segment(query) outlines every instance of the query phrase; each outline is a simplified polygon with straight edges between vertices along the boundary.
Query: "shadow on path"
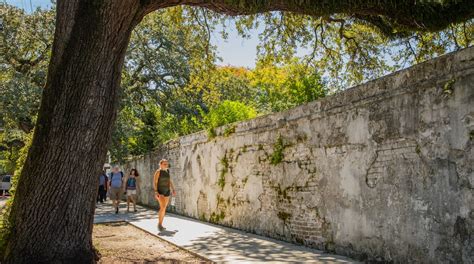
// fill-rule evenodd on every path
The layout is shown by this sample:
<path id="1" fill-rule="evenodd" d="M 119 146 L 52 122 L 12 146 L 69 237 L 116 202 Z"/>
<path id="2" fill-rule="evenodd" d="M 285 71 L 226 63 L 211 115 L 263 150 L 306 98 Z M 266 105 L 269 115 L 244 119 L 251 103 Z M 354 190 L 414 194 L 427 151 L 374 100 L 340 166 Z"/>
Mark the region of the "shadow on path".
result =
<path id="1" fill-rule="evenodd" d="M 115 212 L 111 202 L 109 200 L 103 204 L 96 204 L 96 208 L 94 220 L 94 223 L 101 223 L 123 221 L 127 221 L 127 222 L 140 220 L 141 219 L 149 219 L 157 217 L 157 212 L 137 205 L 137 212 L 133 212 L 133 210 L 127 211 L 126 203 L 121 202 L 119 206 L 119 213 L 115 215 Z"/>
<path id="2" fill-rule="evenodd" d="M 158 236 L 165 236 L 172 237 L 179 231 L 177 230 L 171 231 L 167 230 L 163 230 L 163 231 L 158 232 Z"/>
<path id="3" fill-rule="evenodd" d="M 203 222 L 186 217 L 172 214 L 167 214 L 163 223 L 167 230 L 159 232 L 157 228 L 157 212 L 153 210 L 141 207 L 137 207 L 138 213 L 124 213 L 125 205 L 122 205 L 120 214 L 115 215 L 111 204 L 99 205 L 96 210 L 95 223 L 103 222 L 126 221 L 133 225 L 176 245 L 206 257 L 216 262 L 223 263 L 253 263 L 258 262 L 291 263 L 358 263 L 353 260 L 346 257 L 329 254 L 316 250 L 273 239 L 252 234 L 230 228 L 224 227 Z"/>

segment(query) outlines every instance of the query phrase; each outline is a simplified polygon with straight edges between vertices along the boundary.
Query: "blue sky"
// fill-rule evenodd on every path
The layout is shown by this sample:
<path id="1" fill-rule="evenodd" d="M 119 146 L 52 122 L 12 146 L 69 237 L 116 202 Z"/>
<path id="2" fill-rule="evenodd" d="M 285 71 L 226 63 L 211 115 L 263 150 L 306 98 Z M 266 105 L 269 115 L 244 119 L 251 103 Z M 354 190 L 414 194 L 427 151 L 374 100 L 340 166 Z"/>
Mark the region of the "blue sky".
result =
<path id="1" fill-rule="evenodd" d="M 238 35 L 238 33 L 232 27 L 228 27 L 228 39 L 224 40 L 217 32 L 212 35 L 212 43 L 217 46 L 219 56 L 223 60 L 218 64 L 225 65 L 242 66 L 251 68 L 255 66 L 255 61 L 258 42 L 259 44 L 258 33 L 255 29 L 250 39 L 245 39 Z M 50 8 L 52 5 L 50 0 L 2 0 L 7 3 L 24 9 L 29 12 L 39 7 L 44 8 Z"/>

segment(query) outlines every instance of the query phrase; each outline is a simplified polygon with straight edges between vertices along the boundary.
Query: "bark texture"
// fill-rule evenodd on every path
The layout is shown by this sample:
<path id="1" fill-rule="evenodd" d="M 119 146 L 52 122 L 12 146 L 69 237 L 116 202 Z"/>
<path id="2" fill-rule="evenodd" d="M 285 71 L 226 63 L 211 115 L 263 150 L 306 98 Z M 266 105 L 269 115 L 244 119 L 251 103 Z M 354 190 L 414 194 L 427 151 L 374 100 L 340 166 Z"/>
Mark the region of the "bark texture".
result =
<path id="1" fill-rule="evenodd" d="M 131 31 L 145 14 L 157 9 L 182 4 L 201 6 L 232 15 L 249 14 L 274 10 L 289 11 L 316 16 L 325 16 L 337 13 L 351 14 L 374 19 L 379 23 L 419 30 L 437 30 L 454 22 L 473 17 L 473 0 L 448 1 L 444 4 L 439 4 L 435 1 L 404 1 L 382 0 L 377 1 L 347 0 L 324 1 L 320 0 L 216 0 L 212 1 L 194 0 L 159 0 L 58 0 L 55 38 L 46 86 L 44 91 L 33 142 L 20 179 L 10 218 L 13 226 L 3 263 L 90 263 L 95 261 L 91 240 L 95 198 L 97 191 L 98 175 L 104 162 L 108 143 L 115 119 L 120 90 L 120 78 L 124 57 Z"/>
<path id="2" fill-rule="evenodd" d="M 91 237 L 99 172 L 104 163 L 108 141 L 116 114 L 116 105 L 119 100 L 119 86 L 124 56 L 132 28 L 139 22 L 143 15 L 138 1 L 69 1 L 58 1 L 57 12 L 57 25 L 46 87 L 43 96 L 32 146 L 29 152 L 19 183 L 10 218 L 13 226 L 5 255 L 5 263 L 89 263 L 94 261 Z"/>

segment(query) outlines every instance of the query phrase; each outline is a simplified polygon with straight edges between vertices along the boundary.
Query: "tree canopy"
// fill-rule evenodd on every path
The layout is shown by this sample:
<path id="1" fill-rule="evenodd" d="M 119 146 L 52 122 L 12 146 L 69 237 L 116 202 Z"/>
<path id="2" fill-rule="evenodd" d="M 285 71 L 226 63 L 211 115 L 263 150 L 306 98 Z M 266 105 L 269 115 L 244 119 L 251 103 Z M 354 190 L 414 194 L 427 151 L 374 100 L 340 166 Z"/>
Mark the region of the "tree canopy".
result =
<path id="1" fill-rule="evenodd" d="M 185 7 L 181 6 L 160 10 L 150 14 L 134 29 L 126 55 L 122 77 L 123 92 L 118 120 L 113 133 L 110 151 L 114 161 L 120 161 L 131 155 L 140 155 L 175 137 L 211 127 L 206 121 L 208 111 L 218 108 L 225 101 L 241 102 L 252 107 L 257 115 L 284 110 L 391 72 L 451 51 L 457 50 L 472 45 L 474 30 L 472 19 L 449 25 L 443 30 L 405 28 L 396 34 L 387 34 L 377 26 L 353 15 L 341 14 L 320 17 L 284 12 L 274 12 L 235 17 L 218 14 L 202 7 Z M 2 134 L 2 167 L 4 172 L 13 172 L 20 148 L 26 140 L 26 134 L 33 128 L 49 61 L 55 24 L 54 10 L 37 10 L 29 14 L 20 9 L 3 4 L 1 11 L 3 26 L 1 33 L 4 55 L 2 59 L 2 85 L 0 103 Z M 256 67 L 252 69 L 218 65 L 219 55 L 209 36 L 216 33 L 226 40 L 229 27 L 235 27 L 241 36 L 248 37 L 256 32 L 260 33 Z"/>

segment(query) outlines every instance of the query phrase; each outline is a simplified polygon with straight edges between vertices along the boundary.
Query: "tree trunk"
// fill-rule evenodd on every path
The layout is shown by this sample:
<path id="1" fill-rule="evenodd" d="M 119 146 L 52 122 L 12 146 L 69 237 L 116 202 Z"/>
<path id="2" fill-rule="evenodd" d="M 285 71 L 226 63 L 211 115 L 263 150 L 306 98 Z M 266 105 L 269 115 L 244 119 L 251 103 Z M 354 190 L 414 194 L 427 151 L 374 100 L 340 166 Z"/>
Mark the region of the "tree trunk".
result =
<path id="1" fill-rule="evenodd" d="M 141 20 L 143 13 L 137 0 L 101 1 L 58 1 L 56 29 L 52 57 L 49 68 L 47 83 L 45 87 L 32 146 L 30 150 L 20 178 L 10 217 L 13 226 L 5 254 L 5 263 L 94 263 L 94 255 L 91 237 L 99 173 L 104 163 L 108 144 L 116 114 L 122 66 L 125 53 L 132 28 Z"/>

